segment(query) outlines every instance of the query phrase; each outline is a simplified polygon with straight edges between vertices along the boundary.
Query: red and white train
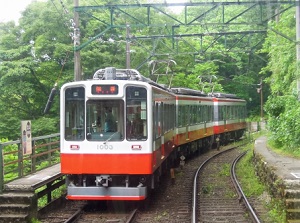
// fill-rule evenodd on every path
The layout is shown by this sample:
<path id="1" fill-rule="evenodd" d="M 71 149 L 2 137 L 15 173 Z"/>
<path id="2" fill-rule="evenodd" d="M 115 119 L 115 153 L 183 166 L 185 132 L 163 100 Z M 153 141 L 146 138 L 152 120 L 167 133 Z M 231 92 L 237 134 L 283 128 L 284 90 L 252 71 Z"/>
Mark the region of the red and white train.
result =
<path id="1" fill-rule="evenodd" d="M 142 200 L 146 199 L 148 191 L 156 187 L 163 172 L 174 166 L 182 156 L 186 157 L 198 151 L 202 151 L 230 139 L 237 139 L 242 136 L 246 128 L 246 102 L 231 95 L 217 94 L 209 96 L 195 90 L 183 88 L 167 89 L 144 77 L 137 70 L 129 69 L 116 69 L 111 67 L 98 70 L 92 80 L 80 81 L 64 84 L 61 89 L 61 173 L 66 174 L 67 192 L 67 199 L 74 200 Z"/>

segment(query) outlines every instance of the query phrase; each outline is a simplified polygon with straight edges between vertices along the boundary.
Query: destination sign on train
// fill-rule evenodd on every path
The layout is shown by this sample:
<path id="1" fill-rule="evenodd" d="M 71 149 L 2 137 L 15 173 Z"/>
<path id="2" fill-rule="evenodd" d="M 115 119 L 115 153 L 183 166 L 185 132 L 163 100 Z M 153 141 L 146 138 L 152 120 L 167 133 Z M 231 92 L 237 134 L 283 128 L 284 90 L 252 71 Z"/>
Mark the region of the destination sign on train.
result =
<path id="1" fill-rule="evenodd" d="M 99 95 L 103 95 L 103 94 L 107 95 L 111 94 L 114 95 L 118 94 L 118 86 L 116 85 L 92 85 L 92 94 Z"/>

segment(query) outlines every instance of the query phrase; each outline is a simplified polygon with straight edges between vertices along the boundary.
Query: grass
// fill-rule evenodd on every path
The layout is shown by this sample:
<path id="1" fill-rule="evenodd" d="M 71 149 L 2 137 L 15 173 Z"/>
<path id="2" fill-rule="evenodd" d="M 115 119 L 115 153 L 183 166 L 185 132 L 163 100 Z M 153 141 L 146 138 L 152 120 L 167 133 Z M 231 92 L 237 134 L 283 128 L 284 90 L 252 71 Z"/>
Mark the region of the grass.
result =
<path id="1" fill-rule="evenodd" d="M 269 148 L 274 152 L 280 155 L 286 156 L 298 159 L 300 159 L 300 148 L 288 149 L 290 148 L 278 148 L 278 147 L 274 142 L 270 141 L 268 141 L 267 144 L 268 148 Z"/>
<path id="2" fill-rule="evenodd" d="M 219 173 L 220 178 L 222 176 L 230 176 L 230 164 L 226 163 L 224 164 L 223 164 L 222 168 Z"/>

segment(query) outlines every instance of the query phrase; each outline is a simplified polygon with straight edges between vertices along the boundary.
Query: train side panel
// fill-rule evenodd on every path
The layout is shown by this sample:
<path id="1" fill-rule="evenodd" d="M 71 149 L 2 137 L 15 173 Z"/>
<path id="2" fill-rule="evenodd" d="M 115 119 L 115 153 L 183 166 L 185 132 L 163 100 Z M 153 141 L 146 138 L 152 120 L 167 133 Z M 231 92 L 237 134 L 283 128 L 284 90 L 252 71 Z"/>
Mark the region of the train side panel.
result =
<path id="1" fill-rule="evenodd" d="M 177 96 L 176 105 L 176 127 L 177 125 L 176 132 L 176 139 L 175 144 L 178 146 L 184 145 L 184 144 L 211 136 L 214 134 L 213 121 L 213 103 L 211 98 L 198 97 L 194 96 Z"/>
<path id="2" fill-rule="evenodd" d="M 243 134 L 246 128 L 246 102 L 240 99 L 224 98 L 214 98 L 214 134 L 217 136 L 222 135 L 223 140 L 236 139 L 240 138 Z"/>

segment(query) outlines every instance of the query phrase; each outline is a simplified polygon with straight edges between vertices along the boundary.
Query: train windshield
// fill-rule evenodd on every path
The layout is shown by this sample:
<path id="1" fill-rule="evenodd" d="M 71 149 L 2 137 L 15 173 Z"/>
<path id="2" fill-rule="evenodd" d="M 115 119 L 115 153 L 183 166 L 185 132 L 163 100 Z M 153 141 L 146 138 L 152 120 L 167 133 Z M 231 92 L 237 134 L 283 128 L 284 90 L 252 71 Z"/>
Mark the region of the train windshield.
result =
<path id="1" fill-rule="evenodd" d="M 87 140 L 92 141 L 122 141 L 124 137 L 124 100 L 88 100 L 86 105 L 86 111 L 87 133 Z"/>

